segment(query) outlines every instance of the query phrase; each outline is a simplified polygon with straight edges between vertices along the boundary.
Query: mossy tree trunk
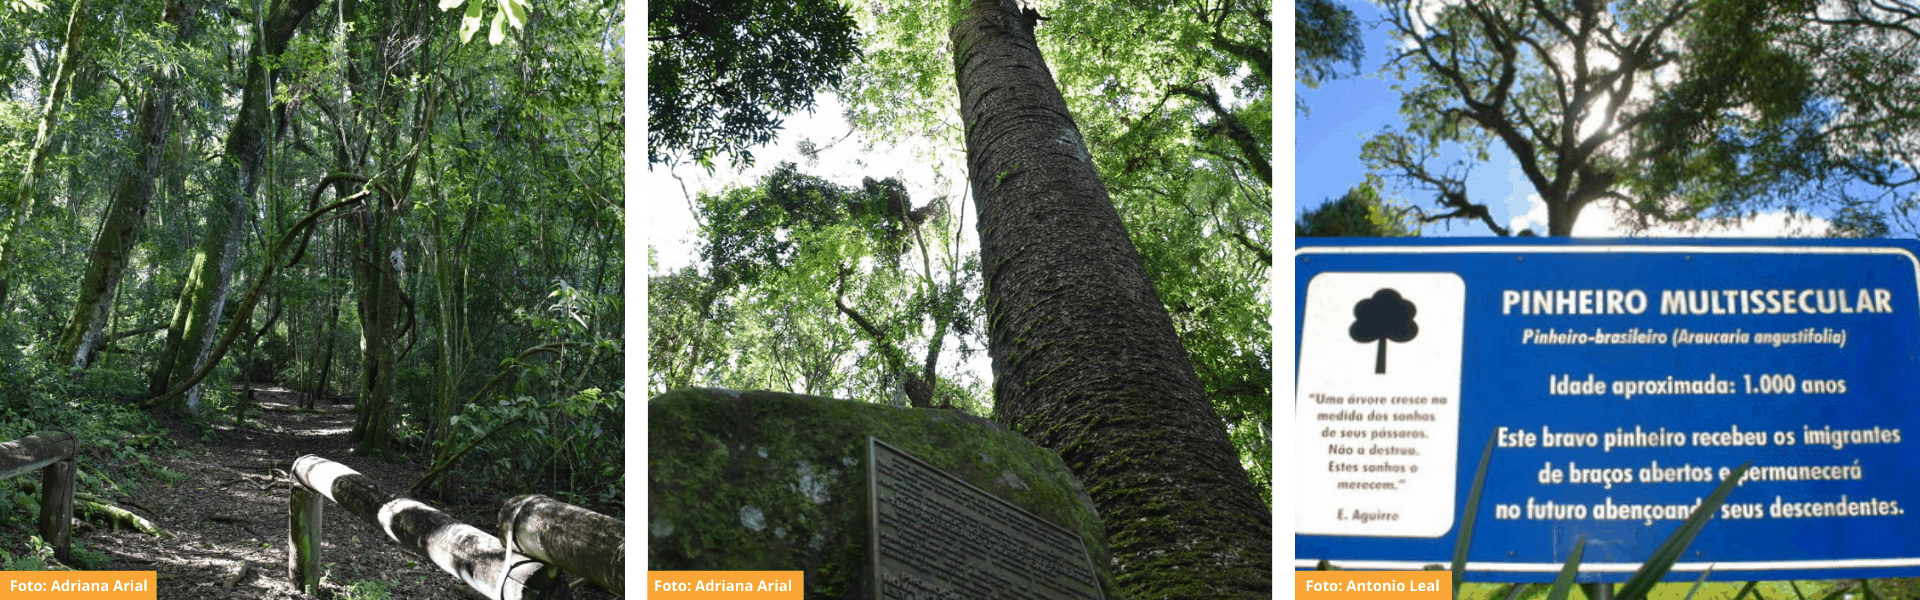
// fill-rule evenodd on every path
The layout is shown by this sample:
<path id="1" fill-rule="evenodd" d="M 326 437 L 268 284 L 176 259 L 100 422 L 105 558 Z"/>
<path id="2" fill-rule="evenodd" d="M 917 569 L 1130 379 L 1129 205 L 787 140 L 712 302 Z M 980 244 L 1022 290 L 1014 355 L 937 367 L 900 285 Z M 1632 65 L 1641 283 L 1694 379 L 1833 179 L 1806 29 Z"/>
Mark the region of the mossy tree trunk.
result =
<path id="1" fill-rule="evenodd" d="M 149 387 L 155 395 L 163 394 L 198 370 L 208 357 L 218 336 L 218 323 L 237 260 L 248 209 L 257 191 L 272 129 L 271 98 L 274 79 L 264 63 L 270 57 L 277 57 L 284 51 L 301 20 L 319 5 L 319 0 L 284 0 L 275 2 L 248 55 L 240 108 L 227 138 L 214 189 L 215 201 L 209 208 L 209 227 L 194 253 L 188 277 L 177 302 L 173 326 Z M 198 390 L 191 390 L 174 401 L 173 409 L 184 412 L 197 412 Z"/>
<path id="2" fill-rule="evenodd" d="M 42 113 L 36 136 L 30 149 L 26 166 L 18 183 L 17 196 L 0 208 L 0 307 L 5 307 L 17 261 L 18 236 L 31 215 L 37 181 L 45 166 L 54 130 L 64 102 L 69 95 L 82 41 L 82 26 L 87 18 L 87 0 L 76 0 L 72 8 L 57 70 L 46 96 L 46 105 Z"/>
<path id="3" fill-rule="evenodd" d="M 361 328 L 361 393 L 356 405 L 356 423 L 351 435 L 363 450 L 384 451 L 388 435 L 390 406 L 397 380 L 396 365 L 398 356 L 399 330 L 402 320 L 397 220 L 384 194 L 363 211 L 355 213 L 351 223 L 359 232 L 352 268 Z"/>
<path id="4" fill-rule="evenodd" d="M 70 364 L 76 369 L 85 369 L 99 343 L 119 285 L 146 217 L 147 209 L 162 171 L 162 161 L 171 133 L 178 76 L 169 74 L 167 69 L 157 69 L 128 137 L 135 156 L 132 164 L 116 173 L 116 182 L 93 247 L 74 308 L 48 357 L 52 362 Z M 174 29 L 176 43 L 184 46 L 190 42 L 197 20 L 192 16 L 195 2 L 168 2 L 161 19 Z"/>
<path id="5" fill-rule="evenodd" d="M 1054 450 L 1086 486 L 1102 516 L 1121 587 L 1138 598 L 1267 598 L 1271 595 L 1270 512 L 1241 465 L 1110 198 L 1033 36 L 1037 14 L 1023 11 L 1015 0 L 973 0 L 951 31 L 972 190 L 977 197 L 997 419 L 1042 446 Z"/>
<path id="6" fill-rule="evenodd" d="M 360 69 L 348 68 L 348 79 L 356 97 L 365 98 L 370 109 L 360 120 L 368 124 L 368 151 L 360 155 L 360 162 L 377 163 L 380 171 L 395 174 L 350 222 L 358 233 L 352 267 L 362 331 L 362 390 L 356 406 L 356 425 L 351 435 L 363 451 L 384 451 L 388 441 L 392 403 L 397 383 L 397 364 L 414 323 L 415 306 L 406 290 L 406 246 L 402 242 L 404 225 L 411 216 L 409 198 L 419 155 L 429 129 L 417 124 L 433 122 L 435 86 L 431 81 L 417 87 L 391 85 L 431 71 L 432 58 L 434 50 L 429 25 L 438 12 L 426 3 L 399 5 L 395 13 L 381 20 L 384 27 L 377 31 L 381 77 L 364 78 L 356 74 Z"/>

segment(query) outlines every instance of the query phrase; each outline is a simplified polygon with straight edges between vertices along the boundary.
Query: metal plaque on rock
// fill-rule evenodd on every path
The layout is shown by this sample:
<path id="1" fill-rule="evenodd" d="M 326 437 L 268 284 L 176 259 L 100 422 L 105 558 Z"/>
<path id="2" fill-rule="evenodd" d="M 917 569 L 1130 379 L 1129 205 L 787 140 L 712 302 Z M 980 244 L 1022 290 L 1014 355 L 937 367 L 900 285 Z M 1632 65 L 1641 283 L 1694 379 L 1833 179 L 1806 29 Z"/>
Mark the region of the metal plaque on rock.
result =
<path id="1" fill-rule="evenodd" d="M 1021 600 L 1104 599 L 1097 577 L 1081 536 L 1016 506 L 881 441 L 869 437 L 870 536 L 876 600 L 1016 599 Z"/>

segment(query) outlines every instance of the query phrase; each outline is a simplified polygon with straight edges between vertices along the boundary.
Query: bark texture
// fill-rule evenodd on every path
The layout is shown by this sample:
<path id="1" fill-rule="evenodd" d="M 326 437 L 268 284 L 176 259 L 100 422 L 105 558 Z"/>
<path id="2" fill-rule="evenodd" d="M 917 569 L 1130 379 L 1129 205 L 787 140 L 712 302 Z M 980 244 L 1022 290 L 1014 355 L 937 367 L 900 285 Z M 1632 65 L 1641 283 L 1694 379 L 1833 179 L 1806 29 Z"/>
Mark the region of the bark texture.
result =
<path id="1" fill-rule="evenodd" d="M 540 495 L 526 495 L 514 498 L 503 504 L 500 513 L 500 529 L 509 550 L 574 573 L 617 595 L 624 596 L 624 524 L 620 520 Z"/>
<path id="2" fill-rule="evenodd" d="M 0 444 L 0 480 L 10 479 L 72 457 L 77 452 L 78 442 L 69 432 L 56 431 L 26 437 Z"/>
<path id="3" fill-rule="evenodd" d="M 323 496 L 304 486 L 293 486 L 289 499 L 288 560 L 288 578 L 300 593 L 318 596 L 318 582 L 322 572 L 320 561 L 320 545 L 322 541 L 322 524 Z"/>
<path id="4" fill-rule="evenodd" d="M 300 22 L 319 5 L 319 0 L 276 1 L 262 31 L 249 54 L 240 108 L 225 143 L 225 151 L 214 192 L 217 200 L 209 209 L 207 235 L 196 249 L 187 281 L 182 289 L 166 345 L 149 387 L 154 395 L 162 394 L 193 374 L 209 358 L 218 334 L 218 323 L 238 257 L 238 251 L 246 221 L 244 215 L 257 190 L 272 126 L 271 101 L 273 77 L 264 64 L 265 57 L 277 57 L 284 51 Z M 198 398 L 197 387 L 180 396 L 174 408 L 183 412 L 195 412 Z"/>
<path id="5" fill-rule="evenodd" d="M 951 31 L 971 182 L 978 208 L 997 419 L 1044 447 L 1055 450 L 1086 486 L 1102 517 L 1123 590 L 1135 598 L 1265 598 L 1271 596 L 1270 511 L 1246 476 L 1113 204 L 1033 36 L 1034 24 L 1013 0 L 973 0 Z"/>
<path id="6" fill-rule="evenodd" d="M 38 529 L 43 540 L 53 548 L 55 557 L 62 561 L 71 561 L 71 535 L 77 463 L 71 456 L 42 468 L 38 523 Z"/>
<path id="7" fill-rule="evenodd" d="M 0 211 L 0 306 L 5 306 L 18 258 L 16 250 L 18 235 L 31 216 L 35 189 L 48 157 L 53 130 L 58 120 L 62 105 L 69 94 L 81 42 L 82 26 L 87 18 L 87 0 L 78 0 L 73 4 L 57 69 L 46 98 L 46 105 L 27 161 L 27 165 L 18 183 L 17 196 Z"/>
<path id="8" fill-rule="evenodd" d="M 554 570 L 506 550 L 499 539 L 423 503 L 382 491 L 368 478 L 339 463 L 308 454 L 296 460 L 290 471 L 296 482 L 330 499 L 354 515 L 386 533 L 403 548 L 428 560 L 446 572 L 460 579 L 488 600 L 508 600 L 555 597 L 565 589 Z M 314 553 L 320 547 L 316 539 Z"/>
<path id="9" fill-rule="evenodd" d="M 401 302 L 398 223 L 383 196 L 350 217 L 351 226 L 359 230 L 352 269 L 361 329 L 362 384 L 360 398 L 355 402 L 356 422 L 351 434 L 362 450 L 385 451 L 390 425 L 390 404 L 397 382 L 398 350 L 403 319 Z"/>
<path id="10" fill-rule="evenodd" d="M 132 164 L 117 172 L 113 193 L 94 244 L 73 311 L 64 326 L 49 357 L 53 362 L 70 364 L 76 369 L 85 369 L 98 345 L 117 290 L 142 227 L 158 178 L 171 131 L 178 78 L 167 74 L 165 69 L 155 74 L 132 129 L 128 133 L 135 154 Z M 195 2 L 168 2 L 162 20 L 174 27 L 176 42 L 184 43 L 191 39 L 196 21 L 191 15 Z"/>

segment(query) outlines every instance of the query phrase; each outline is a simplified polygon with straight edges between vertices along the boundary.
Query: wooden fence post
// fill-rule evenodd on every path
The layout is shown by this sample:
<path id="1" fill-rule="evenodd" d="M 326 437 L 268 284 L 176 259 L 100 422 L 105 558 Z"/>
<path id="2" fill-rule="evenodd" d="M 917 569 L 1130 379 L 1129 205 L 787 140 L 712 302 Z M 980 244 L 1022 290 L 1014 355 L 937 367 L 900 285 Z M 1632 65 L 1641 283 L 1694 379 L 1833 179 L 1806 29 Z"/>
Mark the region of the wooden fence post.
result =
<path id="1" fill-rule="evenodd" d="M 64 563 L 71 560 L 71 527 L 73 507 L 76 461 L 70 457 L 42 468 L 39 528 L 42 539 L 53 547 L 55 557 Z"/>
<path id="2" fill-rule="evenodd" d="M 71 560 L 71 526 L 74 497 L 74 486 L 77 466 L 74 457 L 78 448 L 78 440 L 69 432 L 57 431 L 0 443 L 0 479 L 12 478 L 36 470 L 41 471 L 39 530 L 42 540 L 53 547 L 56 558 L 64 562 Z"/>
<path id="3" fill-rule="evenodd" d="M 567 590 L 558 577 L 557 570 L 530 558 L 508 551 L 499 539 L 421 502 L 382 491 L 368 478 L 339 463 L 308 454 L 295 460 L 290 471 L 295 481 L 330 499 L 343 508 L 383 531 L 403 548 L 427 559 L 491 600 L 545 599 L 565 596 Z"/>
<path id="4" fill-rule="evenodd" d="M 288 550 L 289 554 L 288 577 L 299 592 L 318 596 L 318 586 L 321 544 L 323 496 L 300 484 L 295 484 L 292 488 L 289 505 L 290 516 Z"/>
<path id="5" fill-rule="evenodd" d="M 0 479 L 6 479 L 26 474 L 73 456 L 77 450 L 78 442 L 69 432 L 58 431 L 30 436 L 0 444 Z"/>
<path id="6" fill-rule="evenodd" d="M 578 575 L 618 595 L 624 596 L 624 525 L 621 521 L 602 514 L 536 494 L 517 497 L 504 503 L 499 514 L 501 536 L 510 551 L 520 553 Z"/>

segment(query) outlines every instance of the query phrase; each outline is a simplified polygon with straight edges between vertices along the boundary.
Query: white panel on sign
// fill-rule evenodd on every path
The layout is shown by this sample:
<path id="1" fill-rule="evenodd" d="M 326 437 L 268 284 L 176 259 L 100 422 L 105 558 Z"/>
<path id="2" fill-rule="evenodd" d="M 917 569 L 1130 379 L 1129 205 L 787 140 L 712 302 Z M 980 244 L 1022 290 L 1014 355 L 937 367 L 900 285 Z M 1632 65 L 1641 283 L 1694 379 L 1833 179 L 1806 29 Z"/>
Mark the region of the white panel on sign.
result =
<path id="1" fill-rule="evenodd" d="M 1451 273 L 1342 273 L 1323 273 L 1309 281 L 1301 331 L 1296 397 L 1297 500 L 1295 525 L 1300 535 L 1347 535 L 1383 537 L 1441 537 L 1454 527 L 1465 291 L 1463 278 Z"/>

